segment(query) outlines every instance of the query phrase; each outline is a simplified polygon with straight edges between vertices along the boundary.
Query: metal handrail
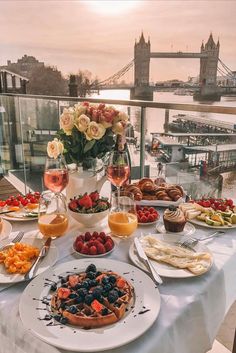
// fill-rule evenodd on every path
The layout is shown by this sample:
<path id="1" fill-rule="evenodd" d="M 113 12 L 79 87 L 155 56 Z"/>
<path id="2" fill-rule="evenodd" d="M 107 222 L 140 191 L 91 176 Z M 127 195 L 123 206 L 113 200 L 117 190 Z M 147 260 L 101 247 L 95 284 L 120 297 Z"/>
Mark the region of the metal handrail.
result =
<path id="1" fill-rule="evenodd" d="M 117 100 L 113 99 L 93 98 L 86 98 L 63 96 L 56 96 L 34 95 L 21 94 L 5 93 L 1 93 L 0 96 L 9 96 L 23 98 L 28 99 L 26 98 L 44 99 L 48 100 L 65 101 L 70 101 L 74 102 L 85 101 L 96 103 L 100 103 L 120 105 L 129 106 L 133 106 L 145 108 L 155 108 L 173 110 L 189 111 L 210 113 L 227 114 L 236 115 L 236 107 L 230 107 L 216 106 L 184 103 L 168 103 L 154 102 L 138 100 Z"/>

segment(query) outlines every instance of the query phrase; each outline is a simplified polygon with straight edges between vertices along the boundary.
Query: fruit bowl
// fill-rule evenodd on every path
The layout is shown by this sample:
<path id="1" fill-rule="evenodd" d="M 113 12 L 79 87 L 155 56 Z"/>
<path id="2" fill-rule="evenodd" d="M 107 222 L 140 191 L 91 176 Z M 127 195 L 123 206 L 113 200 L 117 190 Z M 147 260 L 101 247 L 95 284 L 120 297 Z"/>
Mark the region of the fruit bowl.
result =
<path id="1" fill-rule="evenodd" d="M 71 216 L 77 221 L 85 226 L 89 228 L 92 228 L 102 221 L 107 217 L 109 213 L 109 209 L 96 213 L 80 213 L 73 211 L 69 209 L 68 211 Z"/>
<path id="2" fill-rule="evenodd" d="M 95 231 L 91 233 L 87 232 L 78 236 L 77 236 L 73 244 L 73 248 L 78 255 L 85 257 L 100 257 L 105 256 L 112 252 L 114 250 L 115 244 L 112 238 L 104 233 L 105 232 L 97 232 Z"/>

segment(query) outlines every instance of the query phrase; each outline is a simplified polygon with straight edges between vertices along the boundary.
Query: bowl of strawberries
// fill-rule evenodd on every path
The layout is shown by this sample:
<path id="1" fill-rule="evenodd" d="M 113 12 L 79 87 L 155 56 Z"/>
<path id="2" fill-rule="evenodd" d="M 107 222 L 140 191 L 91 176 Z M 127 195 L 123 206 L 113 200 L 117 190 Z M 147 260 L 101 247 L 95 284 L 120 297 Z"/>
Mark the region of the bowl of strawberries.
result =
<path id="1" fill-rule="evenodd" d="M 143 206 L 136 206 L 137 215 L 138 219 L 138 224 L 141 225 L 148 225 L 156 223 L 160 216 L 159 214 L 154 207 L 150 207 L 146 206 L 142 207 Z"/>
<path id="2" fill-rule="evenodd" d="M 72 199 L 70 201 L 68 205 L 69 213 L 74 219 L 83 225 L 89 228 L 93 227 L 104 220 L 108 216 L 110 205 L 108 198 L 101 196 L 96 190 L 90 193 L 86 193 L 76 196 Z"/>
<path id="3" fill-rule="evenodd" d="M 87 231 L 85 234 L 81 234 L 77 236 L 73 244 L 73 248 L 75 252 L 81 256 L 90 257 L 101 257 L 107 255 L 113 251 L 115 245 L 113 239 L 109 236 L 104 233 L 106 232 L 96 232 L 98 231 L 91 232 Z"/>

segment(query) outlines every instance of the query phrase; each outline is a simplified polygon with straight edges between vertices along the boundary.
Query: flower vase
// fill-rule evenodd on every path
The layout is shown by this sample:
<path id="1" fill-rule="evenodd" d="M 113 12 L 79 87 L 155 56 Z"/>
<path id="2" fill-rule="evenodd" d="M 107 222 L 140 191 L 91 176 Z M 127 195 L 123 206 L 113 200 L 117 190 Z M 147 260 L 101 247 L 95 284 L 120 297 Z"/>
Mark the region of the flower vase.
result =
<path id="1" fill-rule="evenodd" d="M 90 193 L 97 190 L 99 193 L 103 185 L 106 180 L 106 177 L 104 167 L 102 160 L 95 158 L 86 158 L 74 168 L 69 167 L 70 172 L 69 173 L 69 182 L 66 189 L 66 196 L 68 202 L 75 197 L 86 192 Z"/>

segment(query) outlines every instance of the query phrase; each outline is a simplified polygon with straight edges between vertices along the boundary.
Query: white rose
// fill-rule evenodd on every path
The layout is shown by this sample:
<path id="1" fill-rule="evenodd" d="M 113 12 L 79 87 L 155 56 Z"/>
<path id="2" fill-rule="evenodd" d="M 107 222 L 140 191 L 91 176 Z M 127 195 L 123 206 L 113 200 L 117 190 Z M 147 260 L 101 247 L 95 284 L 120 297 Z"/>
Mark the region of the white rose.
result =
<path id="1" fill-rule="evenodd" d="M 116 135 L 120 134 L 118 135 L 123 135 L 125 130 L 126 124 L 122 124 L 124 123 L 120 121 L 120 122 L 115 123 L 112 128 L 112 130 Z"/>
<path id="2" fill-rule="evenodd" d="M 55 160 L 62 152 L 63 154 L 64 147 L 61 141 L 60 141 L 56 138 L 55 137 L 53 141 L 49 141 L 47 145 L 47 153 L 50 158 L 54 158 Z"/>
<path id="3" fill-rule="evenodd" d="M 119 113 L 114 119 L 114 123 L 116 123 L 120 121 L 124 121 L 127 122 L 129 118 L 128 115 L 124 112 L 119 112 Z"/>
<path id="4" fill-rule="evenodd" d="M 81 132 L 85 132 L 87 129 L 90 122 L 90 120 L 88 116 L 84 114 L 81 115 L 75 118 L 75 125 L 77 129 Z"/>
<path id="5" fill-rule="evenodd" d="M 87 107 L 78 103 L 79 104 L 75 104 L 74 107 L 74 111 L 75 119 L 79 117 L 81 115 L 86 113 Z"/>
<path id="6" fill-rule="evenodd" d="M 71 135 L 72 130 L 74 126 L 74 109 L 72 108 L 68 108 L 70 109 L 65 109 L 60 117 L 60 128 L 63 129 L 66 134 L 67 135 Z"/>
<path id="7" fill-rule="evenodd" d="M 86 131 L 85 130 L 86 139 L 89 140 L 95 139 L 97 140 L 101 139 L 104 135 L 106 131 L 106 130 L 102 124 L 97 123 L 93 121 L 91 122 L 90 122 Z"/>

